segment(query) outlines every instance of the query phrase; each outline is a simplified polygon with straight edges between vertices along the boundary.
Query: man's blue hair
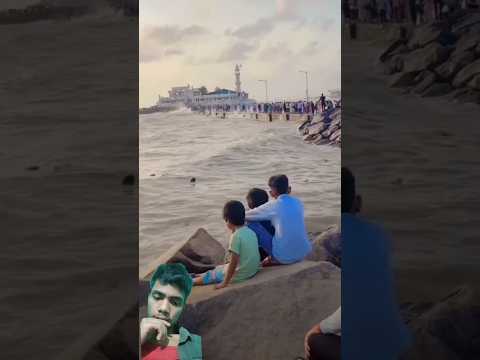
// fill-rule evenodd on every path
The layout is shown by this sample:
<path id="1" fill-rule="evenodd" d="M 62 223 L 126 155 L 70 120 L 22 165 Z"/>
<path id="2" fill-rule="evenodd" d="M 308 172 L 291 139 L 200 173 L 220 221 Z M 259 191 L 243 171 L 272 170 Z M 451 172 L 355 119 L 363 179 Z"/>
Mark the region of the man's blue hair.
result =
<path id="1" fill-rule="evenodd" d="M 158 267 L 154 273 L 150 281 L 150 290 L 153 288 L 157 280 L 163 285 L 171 285 L 179 289 L 183 293 L 185 300 L 189 297 L 192 289 L 193 283 L 192 279 L 186 268 L 183 264 L 179 263 L 175 263 L 171 264 L 163 264 Z"/>

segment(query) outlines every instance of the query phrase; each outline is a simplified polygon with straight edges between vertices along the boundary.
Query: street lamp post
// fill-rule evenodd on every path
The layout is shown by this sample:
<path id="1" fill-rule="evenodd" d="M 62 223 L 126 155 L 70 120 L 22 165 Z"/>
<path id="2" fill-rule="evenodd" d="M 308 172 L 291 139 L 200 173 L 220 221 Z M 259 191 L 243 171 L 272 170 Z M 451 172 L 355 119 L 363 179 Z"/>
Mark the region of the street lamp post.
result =
<path id="1" fill-rule="evenodd" d="M 306 99 L 308 103 L 309 101 L 308 84 L 308 71 L 300 70 L 298 71 L 305 74 L 306 84 Z"/>
<path id="2" fill-rule="evenodd" d="M 268 80 L 259 80 L 257 81 L 264 82 L 265 86 L 265 102 L 268 103 Z"/>

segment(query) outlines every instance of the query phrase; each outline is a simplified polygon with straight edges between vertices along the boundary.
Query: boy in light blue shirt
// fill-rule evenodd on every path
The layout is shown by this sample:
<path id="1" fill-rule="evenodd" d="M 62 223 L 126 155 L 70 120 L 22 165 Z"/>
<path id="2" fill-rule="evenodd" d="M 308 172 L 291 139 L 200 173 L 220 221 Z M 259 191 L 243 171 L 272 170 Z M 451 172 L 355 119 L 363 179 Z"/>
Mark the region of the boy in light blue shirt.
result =
<path id="1" fill-rule="evenodd" d="M 264 266 L 276 264 L 289 264 L 301 261 L 311 252 L 311 245 L 307 233 L 304 220 L 304 208 L 302 202 L 298 199 L 290 195 L 291 190 L 288 179 L 286 175 L 274 175 L 269 180 L 270 194 L 274 200 L 268 202 L 256 208 L 247 211 L 245 216 L 247 221 L 262 221 L 269 220 L 275 229 L 275 233 L 272 239 L 271 253 L 262 263 Z"/>

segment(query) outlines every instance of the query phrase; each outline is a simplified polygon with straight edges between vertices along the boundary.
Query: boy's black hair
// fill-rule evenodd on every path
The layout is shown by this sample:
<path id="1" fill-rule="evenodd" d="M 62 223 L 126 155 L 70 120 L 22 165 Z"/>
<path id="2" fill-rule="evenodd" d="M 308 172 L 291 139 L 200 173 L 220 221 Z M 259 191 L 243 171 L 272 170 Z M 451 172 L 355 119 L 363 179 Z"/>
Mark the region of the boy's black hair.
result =
<path id="1" fill-rule="evenodd" d="M 342 167 L 341 170 L 341 212 L 343 213 L 350 212 L 352 209 L 354 201 L 356 195 L 355 182 L 355 178 L 352 172 L 346 167 Z"/>
<path id="2" fill-rule="evenodd" d="M 268 185 L 276 190 L 278 194 L 285 194 L 288 192 L 289 184 L 288 178 L 286 175 L 280 174 L 282 175 L 277 175 L 271 176 L 268 182 Z"/>
<path id="3" fill-rule="evenodd" d="M 192 279 L 184 265 L 180 263 L 174 263 L 170 264 L 163 264 L 159 266 L 153 275 L 150 281 L 150 291 L 155 284 L 157 280 L 163 285 L 171 285 L 179 289 L 183 293 L 185 302 L 189 295 L 190 295 L 193 284 Z"/>
<path id="4" fill-rule="evenodd" d="M 224 220 L 232 224 L 237 226 L 241 226 L 245 224 L 245 209 L 242 203 L 236 200 L 232 200 L 227 202 L 224 206 L 223 211 L 223 216 Z"/>
<path id="5" fill-rule="evenodd" d="M 250 189 L 246 197 L 249 208 L 252 209 L 264 204 L 268 202 L 269 198 L 268 194 L 265 190 L 257 188 L 253 188 L 251 189 Z"/>

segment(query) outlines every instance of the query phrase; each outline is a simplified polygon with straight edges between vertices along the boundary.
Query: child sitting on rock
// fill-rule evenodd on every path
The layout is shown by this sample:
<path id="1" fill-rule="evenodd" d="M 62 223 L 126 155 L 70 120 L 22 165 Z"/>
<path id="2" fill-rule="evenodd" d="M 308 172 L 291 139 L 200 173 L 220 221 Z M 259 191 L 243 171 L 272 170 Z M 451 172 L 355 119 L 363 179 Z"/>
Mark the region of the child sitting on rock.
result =
<path id="1" fill-rule="evenodd" d="M 258 241 L 255 232 L 245 225 L 245 209 L 242 203 L 238 201 L 228 201 L 223 208 L 223 217 L 226 223 L 227 228 L 232 232 L 230 239 L 227 256 L 226 264 L 218 266 L 214 269 L 195 276 L 193 280 L 194 285 L 202 285 L 217 284 L 215 288 L 220 289 L 228 286 L 231 282 L 236 283 L 244 281 L 254 276 L 258 271 L 260 267 L 260 259 Z"/>
<path id="2" fill-rule="evenodd" d="M 262 261 L 269 256 L 272 252 L 272 239 L 275 233 L 275 229 L 269 220 L 265 220 L 263 221 L 251 221 L 247 222 L 247 226 L 254 231 L 257 236 L 259 246 L 260 258 Z M 252 188 L 248 193 L 246 197 L 247 202 L 249 209 L 253 209 L 258 207 L 268 202 L 269 198 L 268 193 L 264 190 L 257 188 Z"/>

